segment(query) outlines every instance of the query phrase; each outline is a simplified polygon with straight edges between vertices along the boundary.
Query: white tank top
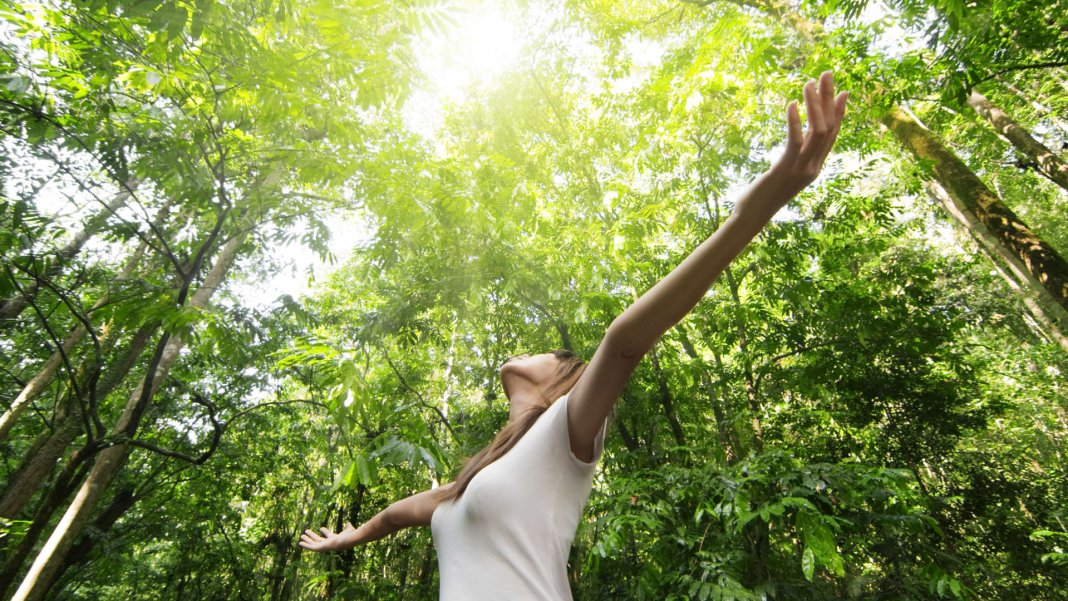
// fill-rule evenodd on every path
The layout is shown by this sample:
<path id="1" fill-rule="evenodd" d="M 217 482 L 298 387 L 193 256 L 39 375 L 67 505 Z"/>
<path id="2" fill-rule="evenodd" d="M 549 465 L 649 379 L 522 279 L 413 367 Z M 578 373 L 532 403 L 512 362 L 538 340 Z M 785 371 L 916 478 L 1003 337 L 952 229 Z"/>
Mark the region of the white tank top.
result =
<path id="1" fill-rule="evenodd" d="M 476 474 L 458 501 L 439 504 L 432 516 L 431 529 L 438 557 L 441 601 L 502 600 L 572 600 L 567 575 L 567 559 L 583 509 L 591 490 L 596 463 L 603 449 L 604 426 L 595 441 L 594 460 L 588 463 L 579 460 L 570 450 L 567 420 L 567 398 L 567 394 L 550 406 L 511 450 Z"/>

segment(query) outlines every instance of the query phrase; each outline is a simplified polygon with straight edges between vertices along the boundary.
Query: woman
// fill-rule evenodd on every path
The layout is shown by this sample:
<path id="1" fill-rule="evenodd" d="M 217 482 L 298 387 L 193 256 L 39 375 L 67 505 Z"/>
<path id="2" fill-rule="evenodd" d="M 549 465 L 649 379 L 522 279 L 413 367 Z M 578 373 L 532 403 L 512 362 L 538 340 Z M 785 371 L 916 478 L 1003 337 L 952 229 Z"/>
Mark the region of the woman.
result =
<path id="1" fill-rule="evenodd" d="M 341 532 L 306 530 L 299 546 L 316 551 L 340 550 L 378 539 L 404 527 L 430 525 L 438 552 L 441 599 L 571 599 L 566 570 L 567 556 L 584 506 L 590 493 L 595 464 L 601 453 L 606 419 L 642 357 L 667 330 L 683 318 L 699 301 L 719 275 L 781 207 L 816 178 L 836 138 L 845 110 L 847 93 L 836 95 L 830 71 L 804 86 L 804 101 L 808 112 L 809 130 L 803 134 L 796 101 L 787 106 L 788 141 L 782 157 L 741 196 L 729 218 L 678 266 L 613 321 L 587 367 L 574 355 L 565 351 L 509 359 L 500 369 L 500 378 L 510 405 L 510 421 L 492 442 L 466 464 L 455 482 L 396 502 L 357 529 L 349 525 Z"/>

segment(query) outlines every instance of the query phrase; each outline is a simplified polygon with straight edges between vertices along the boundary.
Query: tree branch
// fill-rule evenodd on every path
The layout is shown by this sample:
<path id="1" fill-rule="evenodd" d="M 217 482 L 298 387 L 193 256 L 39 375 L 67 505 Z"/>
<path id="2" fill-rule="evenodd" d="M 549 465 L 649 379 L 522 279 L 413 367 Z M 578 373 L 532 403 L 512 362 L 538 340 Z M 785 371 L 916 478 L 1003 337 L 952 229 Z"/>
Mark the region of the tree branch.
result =
<path id="1" fill-rule="evenodd" d="M 1068 61 L 1050 61 L 1046 62 L 1009 65 L 997 71 L 995 71 L 990 75 L 973 82 L 968 82 L 968 88 L 969 90 L 985 82 L 996 78 L 1006 73 L 1021 70 L 1042 69 L 1062 67 L 1068 66 Z"/>
<path id="2" fill-rule="evenodd" d="M 449 432 L 454 441 L 458 440 L 456 434 L 447 418 L 441 410 L 441 409 L 425 401 L 421 394 L 410 385 L 392 361 L 388 353 L 385 349 L 381 349 L 386 360 L 391 369 L 397 376 L 403 386 L 416 397 L 420 405 L 433 411 L 438 417 L 441 422 Z"/>

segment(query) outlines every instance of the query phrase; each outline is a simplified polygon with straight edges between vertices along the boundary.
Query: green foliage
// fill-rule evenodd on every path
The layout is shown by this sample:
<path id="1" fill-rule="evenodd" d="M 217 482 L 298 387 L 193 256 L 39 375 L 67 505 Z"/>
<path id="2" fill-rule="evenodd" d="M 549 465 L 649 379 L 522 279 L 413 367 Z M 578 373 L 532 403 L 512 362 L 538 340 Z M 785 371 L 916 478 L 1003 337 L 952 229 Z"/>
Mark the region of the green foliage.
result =
<path id="1" fill-rule="evenodd" d="M 296 546 L 300 531 L 363 522 L 394 500 L 448 480 L 508 419 L 496 372 L 509 355 L 569 346 L 588 359 L 614 317 L 717 229 L 730 213 L 733 192 L 766 168 L 783 136 L 783 107 L 818 70 L 831 68 L 853 93 L 848 120 L 825 176 L 779 215 L 637 370 L 612 418 L 604 458 L 570 558 L 571 583 L 576 599 L 1060 599 L 1068 588 L 1066 356 L 966 235 L 955 234 L 923 188 L 927 166 L 912 163 L 875 124 L 888 106 L 905 102 L 1055 248 L 1068 248 L 1062 193 L 960 105 L 963 93 L 978 83 L 1053 148 L 1063 148 L 1064 67 L 1014 67 L 1064 61 L 1062 3 L 898 1 L 873 21 L 864 1 L 568 2 L 516 7 L 530 38 L 516 64 L 443 102 L 440 124 L 428 140 L 409 130 L 408 101 L 430 91 L 415 50 L 426 36 L 447 36 L 481 6 L 431 0 L 398 2 L 150 0 L 12 5 L 0 7 L 0 261 L 0 297 L 9 301 L 35 285 L 31 306 L 0 323 L 1 400 L 8 406 L 79 324 L 91 326 L 0 444 L 0 476 L 7 487 L 67 424 L 75 431 L 50 462 L 60 470 L 74 452 L 121 442 L 108 432 L 127 408 L 163 332 L 184 344 L 142 417 L 130 459 L 108 489 L 50 593 L 55 599 L 434 599 L 437 579 L 430 533 L 411 530 L 346 553 L 313 557 Z M 333 235 L 353 239 L 344 261 L 308 295 L 255 300 L 232 282 L 259 283 L 281 272 L 293 247 L 330 259 Z M 5 562 L 25 540 L 46 497 L 39 493 L 0 525 Z M 209 304 L 193 306 L 224 246 L 234 241 L 237 260 Z M 927 42 L 899 53 L 898 28 Z M 55 472 L 33 489 L 49 492 Z M 45 535 L 60 517 L 44 516 Z"/>

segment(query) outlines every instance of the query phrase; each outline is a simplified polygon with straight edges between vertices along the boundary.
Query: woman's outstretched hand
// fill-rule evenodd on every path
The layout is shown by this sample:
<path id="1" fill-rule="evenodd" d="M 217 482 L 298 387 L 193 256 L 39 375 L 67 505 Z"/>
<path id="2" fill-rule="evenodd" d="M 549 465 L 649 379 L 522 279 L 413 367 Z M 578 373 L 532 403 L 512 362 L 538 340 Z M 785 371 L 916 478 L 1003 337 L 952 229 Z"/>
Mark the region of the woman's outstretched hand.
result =
<path id="1" fill-rule="evenodd" d="M 764 181 L 774 186 L 777 206 L 763 207 L 774 213 L 817 178 L 834 144 L 844 116 L 848 92 L 835 94 L 833 75 L 829 70 L 821 74 L 818 81 L 810 81 L 803 88 L 804 103 L 807 110 L 808 129 L 803 131 L 797 103 L 793 100 L 787 107 L 787 141 L 784 153 L 764 177 Z"/>
<path id="2" fill-rule="evenodd" d="M 355 527 L 350 523 L 346 523 L 344 530 L 338 533 L 335 533 L 326 527 L 320 528 L 321 535 L 308 528 L 301 536 L 299 546 L 312 551 L 323 552 L 342 550 L 349 548 L 353 545 L 349 543 L 351 531 L 355 531 Z"/>

